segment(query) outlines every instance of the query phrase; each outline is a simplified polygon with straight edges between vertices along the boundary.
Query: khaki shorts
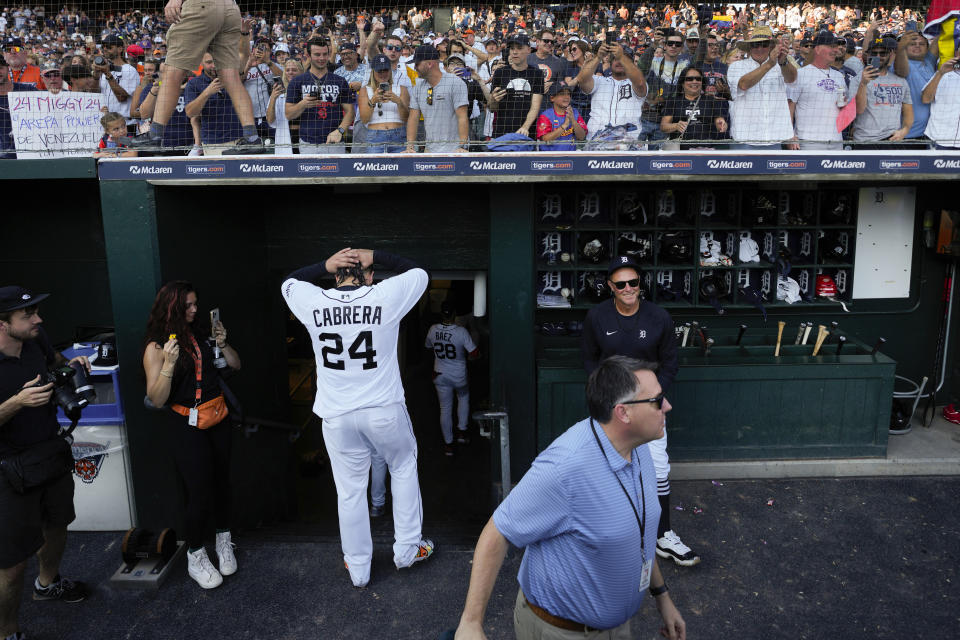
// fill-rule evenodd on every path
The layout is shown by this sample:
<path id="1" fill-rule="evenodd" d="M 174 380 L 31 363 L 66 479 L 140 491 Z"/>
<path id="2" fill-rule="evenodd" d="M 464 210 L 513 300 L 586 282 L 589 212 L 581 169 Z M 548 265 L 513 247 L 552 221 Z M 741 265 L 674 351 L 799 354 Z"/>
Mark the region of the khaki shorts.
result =
<path id="1" fill-rule="evenodd" d="M 186 71 L 195 71 L 201 63 L 203 56 L 207 51 L 211 52 L 217 69 L 238 69 L 241 65 L 239 50 L 242 36 L 240 32 L 241 24 L 241 15 L 237 4 L 232 0 L 185 0 L 182 6 L 180 21 L 169 28 L 167 36 L 168 49 L 165 64 Z"/>

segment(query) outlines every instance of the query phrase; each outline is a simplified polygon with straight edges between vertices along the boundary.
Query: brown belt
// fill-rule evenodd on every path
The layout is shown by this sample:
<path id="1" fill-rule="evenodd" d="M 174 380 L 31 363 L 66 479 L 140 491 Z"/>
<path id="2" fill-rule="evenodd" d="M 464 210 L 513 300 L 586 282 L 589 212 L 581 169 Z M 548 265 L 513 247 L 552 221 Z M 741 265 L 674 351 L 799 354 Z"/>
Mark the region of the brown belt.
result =
<path id="1" fill-rule="evenodd" d="M 579 632 L 592 632 L 601 630 L 577 622 L 556 616 L 550 613 L 544 609 L 532 603 L 524 596 L 525 602 L 532 612 L 547 623 L 564 630 Z"/>

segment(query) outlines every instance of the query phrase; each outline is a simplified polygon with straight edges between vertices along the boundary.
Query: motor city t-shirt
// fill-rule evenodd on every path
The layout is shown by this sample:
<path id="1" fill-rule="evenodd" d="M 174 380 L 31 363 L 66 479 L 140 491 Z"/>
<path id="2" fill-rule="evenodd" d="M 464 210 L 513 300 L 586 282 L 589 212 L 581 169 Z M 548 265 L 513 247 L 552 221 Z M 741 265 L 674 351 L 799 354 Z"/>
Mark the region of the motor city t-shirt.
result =
<path id="1" fill-rule="evenodd" d="M 318 94 L 318 101 L 315 106 L 306 108 L 299 117 L 300 127 L 300 141 L 311 144 L 325 144 L 328 135 L 339 127 L 343 117 L 343 105 L 352 103 L 351 91 L 346 80 L 340 76 L 330 72 L 319 78 L 309 71 L 295 77 L 288 85 L 286 100 L 288 104 L 297 104 L 316 90 Z"/>

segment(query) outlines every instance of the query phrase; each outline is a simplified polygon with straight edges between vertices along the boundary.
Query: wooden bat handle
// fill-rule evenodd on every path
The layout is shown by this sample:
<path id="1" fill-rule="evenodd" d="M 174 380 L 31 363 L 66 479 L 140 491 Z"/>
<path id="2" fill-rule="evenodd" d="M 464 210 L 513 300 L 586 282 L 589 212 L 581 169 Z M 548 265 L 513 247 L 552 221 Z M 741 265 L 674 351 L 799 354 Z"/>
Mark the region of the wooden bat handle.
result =
<path id="1" fill-rule="evenodd" d="M 829 333 L 824 325 L 818 325 L 818 334 L 812 355 L 816 356 L 818 353 L 824 341 L 829 334 Z"/>
<path id="2" fill-rule="evenodd" d="M 775 352 L 775 357 L 779 357 L 779 355 L 781 344 L 783 332 L 786 324 L 784 321 L 778 321 L 778 332 L 776 345 Z"/>

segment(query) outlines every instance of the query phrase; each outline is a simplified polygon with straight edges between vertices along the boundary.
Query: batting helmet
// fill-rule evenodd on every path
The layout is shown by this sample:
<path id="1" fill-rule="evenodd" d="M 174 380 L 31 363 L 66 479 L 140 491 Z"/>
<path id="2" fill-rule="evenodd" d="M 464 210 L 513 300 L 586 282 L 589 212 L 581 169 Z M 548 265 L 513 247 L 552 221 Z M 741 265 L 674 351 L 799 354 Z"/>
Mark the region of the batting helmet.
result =
<path id="1" fill-rule="evenodd" d="M 648 221 L 647 214 L 643 201 L 643 196 L 637 193 L 629 192 L 621 195 L 617 205 L 617 212 L 620 225 L 629 226 L 645 225 Z"/>
<path id="2" fill-rule="evenodd" d="M 652 258 L 652 250 L 650 238 L 641 236 L 637 241 L 622 236 L 617 240 L 618 254 L 627 256 L 637 262 L 650 262 Z"/>
<path id="3" fill-rule="evenodd" d="M 610 296 L 610 292 L 604 274 L 599 272 L 586 272 L 581 275 L 581 287 L 578 293 L 578 297 L 582 298 L 594 303 L 601 302 Z"/>
<path id="4" fill-rule="evenodd" d="M 725 310 L 719 302 L 719 299 L 729 295 L 729 290 L 724 279 L 713 276 L 705 276 L 700 279 L 699 286 L 700 296 L 705 299 L 716 309 L 718 314 L 724 314 Z"/>
<path id="5" fill-rule="evenodd" d="M 847 256 L 847 251 L 844 245 L 840 240 L 840 235 L 835 233 L 826 233 L 818 239 L 818 255 L 821 260 L 841 261 Z"/>

